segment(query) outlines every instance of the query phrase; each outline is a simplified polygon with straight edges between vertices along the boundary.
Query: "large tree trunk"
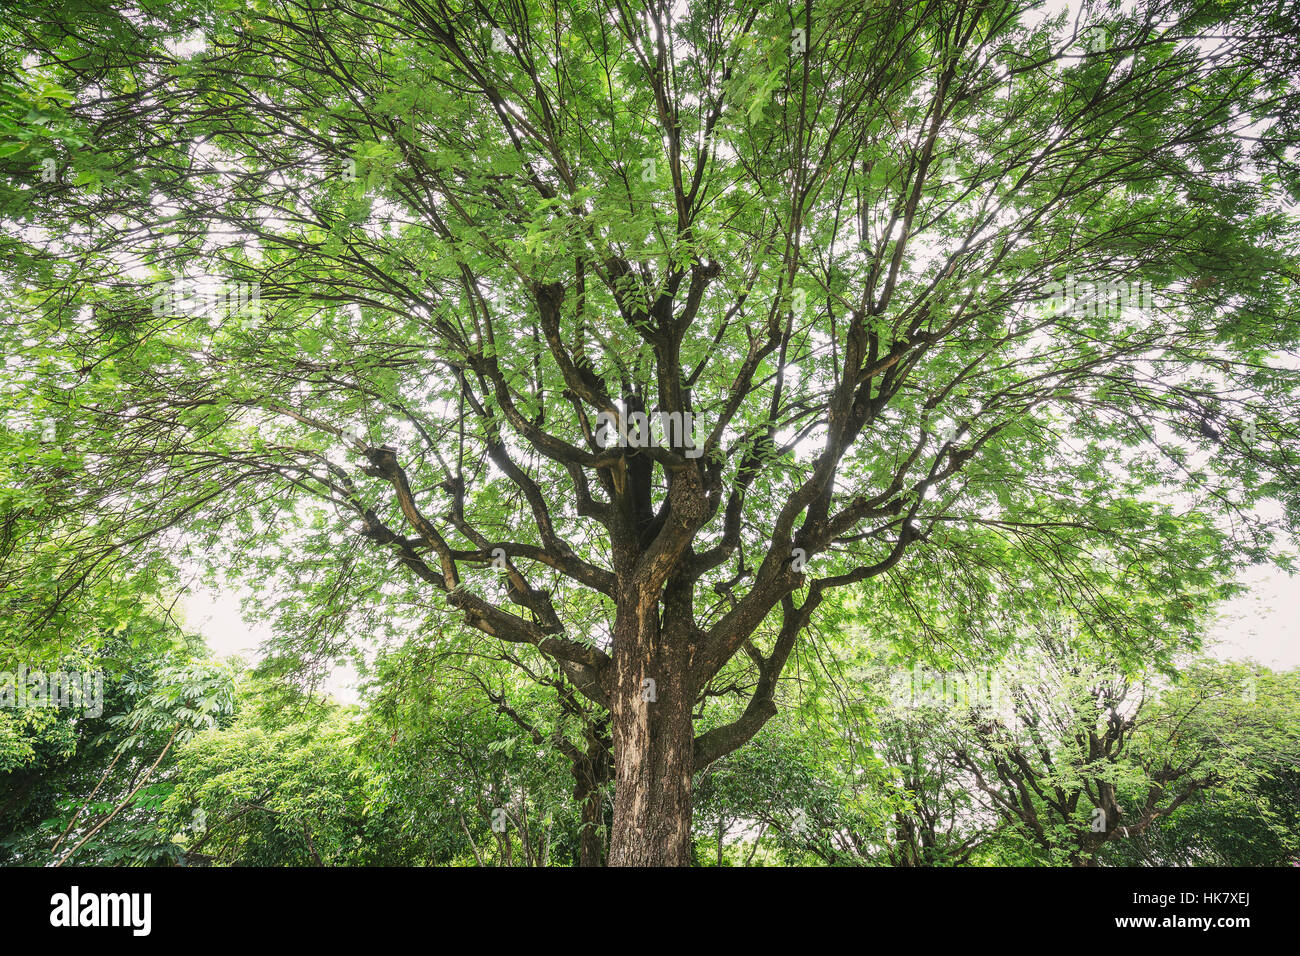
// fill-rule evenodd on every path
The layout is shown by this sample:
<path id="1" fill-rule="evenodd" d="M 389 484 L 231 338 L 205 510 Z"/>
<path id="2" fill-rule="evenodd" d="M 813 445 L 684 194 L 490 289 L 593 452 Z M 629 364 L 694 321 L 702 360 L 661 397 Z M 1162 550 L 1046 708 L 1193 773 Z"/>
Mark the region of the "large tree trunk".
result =
<path id="1" fill-rule="evenodd" d="M 657 702 L 647 702 L 640 706 L 616 705 L 613 733 L 615 750 L 616 784 L 613 827 L 609 863 L 613 866 L 689 866 L 692 804 L 693 737 L 689 702 L 668 701 L 661 693 Z"/>
<path id="2" fill-rule="evenodd" d="M 655 604 L 647 600 L 638 608 L 620 610 L 615 629 L 616 656 L 616 669 L 611 708 L 611 725 L 615 767 L 615 803 L 609 862 L 610 866 L 685 866 L 690 864 L 693 756 L 692 694 L 688 687 L 686 641 L 661 641 Z"/>

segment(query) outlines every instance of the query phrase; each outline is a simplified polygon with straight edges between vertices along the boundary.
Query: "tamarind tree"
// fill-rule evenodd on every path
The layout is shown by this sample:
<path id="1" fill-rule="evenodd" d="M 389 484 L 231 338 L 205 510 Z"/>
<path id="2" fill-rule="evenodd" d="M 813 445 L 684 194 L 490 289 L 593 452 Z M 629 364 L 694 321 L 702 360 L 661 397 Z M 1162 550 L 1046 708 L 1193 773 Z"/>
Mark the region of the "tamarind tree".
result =
<path id="1" fill-rule="evenodd" d="M 386 628 L 426 634 L 436 653 L 497 657 L 609 727 L 615 793 L 609 862 L 621 866 L 687 863 L 694 774 L 747 742 L 774 713 L 777 682 L 825 596 L 835 588 L 890 588 L 926 622 L 1034 612 L 1030 580 L 1062 592 L 1083 624 L 1137 656 L 1158 656 L 1181 636 L 1235 565 L 1269 556 L 1278 529 L 1296 527 L 1296 193 L 1297 39 L 1284 4 L 1141 0 L 1130 9 L 1090 2 L 1062 12 L 1022 0 L 741 3 L 730 0 L 240 0 L 46 4 L 15 0 L 0 27 L 0 195 L 5 407 L 0 625 L 12 650 L 67 640 L 86 609 L 79 596 L 105 575 L 203 555 L 276 591 L 277 631 L 290 664 L 340 658 Z M 696 732 L 713 699 L 744 693 L 736 719 Z"/>

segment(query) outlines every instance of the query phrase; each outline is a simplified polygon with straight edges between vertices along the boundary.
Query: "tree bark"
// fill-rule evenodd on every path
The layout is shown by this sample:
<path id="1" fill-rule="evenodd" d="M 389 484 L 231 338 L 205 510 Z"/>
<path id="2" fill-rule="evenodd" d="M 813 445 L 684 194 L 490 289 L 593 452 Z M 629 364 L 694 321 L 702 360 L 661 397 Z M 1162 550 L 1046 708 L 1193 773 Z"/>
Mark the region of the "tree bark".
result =
<path id="1" fill-rule="evenodd" d="M 689 866 L 692 805 L 693 738 L 689 704 L 667 701 L 661 696 L 658 702 L 645 705 L 660 712 L 644 715 L 644 708 L 618 707 L 614 724 L 616 790 L 609 865 L 613 866 Z"/>
<path id="2" fill-rule="evenodd" d="M 692 718 L 693 693 L 690 684 L 686 640 L 661 640 L 654 593 L 619 609 L 615 625 L 616 664 L 611 709 L 611 727 L 614 752 L 616 789 L 609 864 L 613 866 L 686 866 L 690 863 L 694 734 Z"/>

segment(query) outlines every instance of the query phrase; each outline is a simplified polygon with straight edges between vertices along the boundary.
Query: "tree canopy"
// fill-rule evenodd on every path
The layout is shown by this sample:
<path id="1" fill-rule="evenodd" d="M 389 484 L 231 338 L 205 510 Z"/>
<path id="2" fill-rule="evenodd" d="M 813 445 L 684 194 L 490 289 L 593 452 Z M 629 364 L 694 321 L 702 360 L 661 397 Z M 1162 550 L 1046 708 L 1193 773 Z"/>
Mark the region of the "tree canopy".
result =
<path id="1" fill-rule="evenodd" d="M 17 656 L 57 658 L 134 601 L 202 562 L 244 582 L 277 635 L 270 671 L 309 686 L 340 658 L 366 666 L 378 644 L 400 644 L 414 665 L 437 665 L 437 693 L 475 694 L 529 741 L 561 747 L 580 802 L 612 784 L 611 864 L 689 863 L 695 780 L 726 804 L 724 774 L 710 772 L 775 717 L 790 667 L 811 661 L 842 600 L 858 600 L 866 631 L 936 656 L 1012 652 L 1015 636 L 1055 615 L 1120 666 L 1171 668 L 1241 565 L 1280 557 L 1298 523 L 1296 202 L 1297 35 L 1285 4 L 1154 0 L 1053 11 L 1022 0 L 778 4 L 387 0 L 235 0 L 49 5 L 16 0 L 0 31 L 0 292 L 5 303 L 0 535 L 0 635 Z"/>

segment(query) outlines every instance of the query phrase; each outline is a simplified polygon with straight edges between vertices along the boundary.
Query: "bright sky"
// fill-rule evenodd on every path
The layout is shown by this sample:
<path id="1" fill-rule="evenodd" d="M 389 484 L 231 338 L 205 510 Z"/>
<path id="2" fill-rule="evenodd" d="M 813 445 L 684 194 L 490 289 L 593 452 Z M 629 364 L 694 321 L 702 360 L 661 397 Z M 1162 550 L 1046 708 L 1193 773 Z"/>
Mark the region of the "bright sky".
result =
<path id="1" fill-rule="evenodd" d="M 1210 639 L 1219 642 L 1214 651 L 1215 656 L 1231 659 L 1251 659 L 1274 669 L 1300 668 L 1300 578 L 1272 568 L 1255 568 L 1239 577 L 1251 589 L 1236 599 L 1222 603 L 1218 620 L 1211 630 Z"/>
<path id="2" fill-rule="evenodd" d="M 269 628 L 262 624 L 249 623 L 241 613 L 238 597 L 232 592 L 215 590 L 195 585 L 181 601 L 185 623 L 202 635 L 209 649 L 218 657 L 239 656 L 251 665 L 264 657 L 259 647 L 272 636 Z M 325 688 L 337 702 L 347 705 L 360 703 L 355 686 L 358 677 L 352 668 L 335 667 Z"/>

